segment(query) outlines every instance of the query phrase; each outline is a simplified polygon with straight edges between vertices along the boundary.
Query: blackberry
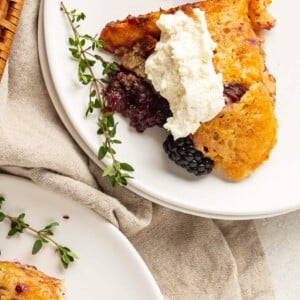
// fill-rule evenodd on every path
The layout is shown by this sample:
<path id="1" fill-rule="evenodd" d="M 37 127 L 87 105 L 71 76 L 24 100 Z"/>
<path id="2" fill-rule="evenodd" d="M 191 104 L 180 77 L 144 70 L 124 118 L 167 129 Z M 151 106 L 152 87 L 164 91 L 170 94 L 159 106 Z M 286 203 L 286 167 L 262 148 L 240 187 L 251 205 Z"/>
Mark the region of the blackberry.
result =
<path id="1" fill-rule="evenodd" d="M 169 158 L 177 164 L 196 176 L 200 176 L 203 175 L 208 174 L 212 171 L 214 163 L 210 158 L 205 157 L 203 153 L 199 151 L 194 148 L 193 142 L 190 137 L 176 139 L 175 141 L 172 135 L 169 135 L 163 144 L 163 147 Z"/>

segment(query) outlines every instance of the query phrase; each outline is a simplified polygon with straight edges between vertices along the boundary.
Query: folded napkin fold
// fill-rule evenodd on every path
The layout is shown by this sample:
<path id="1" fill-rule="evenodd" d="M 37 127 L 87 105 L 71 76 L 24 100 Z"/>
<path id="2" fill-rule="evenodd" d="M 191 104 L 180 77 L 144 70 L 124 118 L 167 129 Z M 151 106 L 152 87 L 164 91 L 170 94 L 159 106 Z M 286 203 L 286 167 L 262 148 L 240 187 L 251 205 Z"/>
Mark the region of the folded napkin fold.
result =
<path id="1" fill-rule="evenodd" d="M 274 299 L 270 276 L 263 251 L 253 221 L 217 221 L 188 215 L 170 210 L 154 204 L 121 187 L 114 188 L 102 177 L 99 168 L 85 156 L 65 129 L 54 109 L 44 84 L 39 64 L 37 45 L 37 23 L 39 0 L 26 0 L 7 70 L 0 86 L 0 171 L 28 178 L 40 185 L 62 193 L 94 210 L 116 226 L 129 238 L 145 261 L 158 283 L 166 299 L 231 299 Z"/>

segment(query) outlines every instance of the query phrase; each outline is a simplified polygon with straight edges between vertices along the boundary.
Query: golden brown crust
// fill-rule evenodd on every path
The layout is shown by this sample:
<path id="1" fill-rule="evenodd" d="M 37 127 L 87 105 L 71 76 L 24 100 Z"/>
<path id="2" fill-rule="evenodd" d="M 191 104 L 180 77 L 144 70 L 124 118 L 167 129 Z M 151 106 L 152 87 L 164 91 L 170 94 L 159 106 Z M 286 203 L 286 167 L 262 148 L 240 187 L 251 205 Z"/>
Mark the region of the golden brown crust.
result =
<path id="1" fill-rule="evenodd" d="M 63 300 L 62 284 L 61 280 L 54 278 L 50 277 L 39 271 L 35 268 L 31 266 L 23 265 L 17 262 L 0 261 L 0 299 L 3 300 L 22 299 L 23 300 Z"/>
<path id="2" fill-rule="evenodd" d="M 257 31 L 259 31 L 263 29 L 267 29 L 268 30 L 274 27 L 275 23 L 275 20 L 273 16 L 269 13 L 268 12 L 268 6 L 271 4 L 272 0 L 250 0 L 249 3 L 249 16 L 251 20 L 253 28 Z"/>
<path id="3" fill-rule="evenodd" d="M 151 52 L 154 48 L 156 43 L 160 36 L 160 31 L 156 24 L 156 22 L 159 18 L 161 14 L 170 14 L 174 13 L 179 10 L 185 11 L 184 12 L 189 15 L 193 15 L 192 10 L 194 8 L 199 7 L 200 3 L 196 3 L 183 5 L 167 10 L 162 10 L 143 15 L 136 17 L 130 15 L 124 20 L 109 23 L 104 28 L 101 33 L 100 38 L 105 41 L 106 45 L 106 49 L 111 52 L 115 52 L 116 50 L 120 50 L 120 48 L 131 48 L 138 43 L 145 44 L 145 48 L 149 48 Z M 155 39 L 149 44 L 148 38 Z"/>
<path id="4" fill-rule="evenodd" d="M 274 104 L 273 100 L 263 83 L 258 83 L 251 86 L 241 99 L 240 103 L 225 108 L 219 115 L 209 122 L 204 123 L 198 130 L 193 137 L 196 148 L 215 161 L 217 166 L 221 166 L 230 179 L 239 180 L 249 175 L 264 161 L 269 157 L 269 154 L 276 142 L 277 121 L 274 115 Z"/>
<path id="5" fill-rule="evenodd" d="M 259 31 L 263 29 L 271 29 L 275 24 L 274 18 L 267 12 L 267 8 L 271 1 L 272 0 L 217 0 L 207 0 L 193 3 L 189 3 L 166 10 L 162 10 L 155 12 L 153 12 L 136 17 L 129 15 L 126 19 L 108 23 L 102 31 L 100 37 L 102 39 L 106 42 L 106 49 L 112 52 L 123 47 L 130 48 L 138 42 L 142 41 L 149 36 L 153 37 L 157 40 L 160 36 L 160 32 L 156 24 L 161 14 L 172 14 L 179 10 L 181 10 L 192 17 L 193 13 L 192 10 L 195 8 L 199 8 L 205 11 L 208 16 L 212 16 L 209 21 L 213 26 L 213 23 L 222 22 L 223 16 L 226 16 L 226 20 L 233 21 L 230 17 L 234 15 L 228 14 L 228 11 L 232 12 L 233 11 L 237 12 L 238 16 L 247 17 L 249 16 L 255 30 Z"/>
<path id="6" fill-rule="evenodd" d="M 223 73 L 224 84 L 231 83 L 239 83 L 249 86 L 254 83 L 262 80 L 264 69 L 264 62 L 263 39 L 256 35 L 256 31 L 266 28 L 271 28 L 275 23 L 266 10 L 269 1 L 263 0 L 208 0 L 206 1 L 187 4 L 167 10 L 162 10 L 139 16 L 138 17 L 128 16 L 125 20 L 108 23 L 101 33 L 100 38 L 105 41 L 107 50 L 114 53 L 121 58 L 121 63 L 126 67 L 137 72 L 139 75 L 143 75 L 143 64 L 146 58 L 153 50 L 160 36 L 160 31 L 156 23 L 161 14 L 169 14 L 181 10 L 193 17 L 193 8 L 199 8 L 205 11 L 209 30 L 213 39 L 218 45 L 214 59 L 214 64 L 217 72 Z"/>

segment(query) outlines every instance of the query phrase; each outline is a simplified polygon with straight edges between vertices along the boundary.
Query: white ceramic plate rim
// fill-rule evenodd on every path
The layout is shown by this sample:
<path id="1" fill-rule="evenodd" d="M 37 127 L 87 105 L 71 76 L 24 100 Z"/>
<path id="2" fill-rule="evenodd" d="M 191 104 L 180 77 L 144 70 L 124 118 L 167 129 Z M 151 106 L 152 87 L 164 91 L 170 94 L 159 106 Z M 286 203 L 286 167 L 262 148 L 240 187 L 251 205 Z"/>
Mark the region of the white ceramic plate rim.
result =
<path id="1" fill-rule="evenodd" d="M 132 190 L 148 199 L 169 207 L 194 214 L 211 216 L 212 215 L 217 215 L 229 218 L 248 218 L 257 217 L 282 213 L 299 208 L 300 197 L 290 194 L 291 199 L 285 202 L 283 197 L 284 193 L 271 195 L 276 200 L 276 197 L 280 197 L 283 199 L 279 201 L 271 201 L 273 202 L 268 205 L 264 202 L 262 206 L 247 206 L 243 207 L 239 205 L 236 207 L 228 206 L 230 207 L 223 206 L 222 208 L 218 207 L 210 207 L 209 203 L 201 206 L 195 205 L 195 203 L 192 204 L 187 201 L 184 203 L 168 197 L 168 194 L 162 192 L 156 193 L 137 178 L 129 183 L 129 189 Z M 49 64 L 51 76 L 54 80 L 54 84 L 64 111 L 72 125 L 74 129 L 80 136 L 84 143 L 94 154 L 92 158 L 95 159 L 95 155 L 97 148 L 91 140 L 87 137 L 76 119 L 76 116 L 72 115 L 67 109 L 66 103 L 64 99 L 64 92 L 57 79 L 56 81 L 57 72 L 54 61 L 54 53 L 49 45 L 52 45 L 48 34 L 47 33 L 47 26 L 45 26 L 45 32 L 46 48 Z M 45 11 L 47 11 L 46 17 L 44 19 L 44 24 L 47 24 L 53 17 L 53 8 L 55 5 L 54 1 L 46 1 Z M 273 189 L 271 184 L 266 187 L 269 189 Z M 249 194 L 244 195 L 249 198 Z M 247 191 L 248 194 L 251 191 Z"/>

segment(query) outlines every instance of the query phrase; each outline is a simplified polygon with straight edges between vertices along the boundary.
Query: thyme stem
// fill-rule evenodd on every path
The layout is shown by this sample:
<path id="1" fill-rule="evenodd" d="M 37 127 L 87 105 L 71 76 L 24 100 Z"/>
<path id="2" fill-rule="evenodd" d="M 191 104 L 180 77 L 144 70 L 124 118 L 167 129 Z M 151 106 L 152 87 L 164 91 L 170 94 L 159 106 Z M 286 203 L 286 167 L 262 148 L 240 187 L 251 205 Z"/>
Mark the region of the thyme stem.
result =
<path id="1" fill-rule="evenodd" d="M 113 186 L 118 185 L 127 185 L 127 179 L 132 177 L 126 172 L 133 172 L 134 170 L 132 166 L 127 163 L 119 161 L 116 157 L 116 152 L 113 148 L 114 144 L 119 144 L 122 142 L 115 138 L 117 125 L 112 114 L 109 110 L 106 100 L 103 95 L 102 90 L 108 80 L 107 75 L 109 74 L 113 74 L 118 71 L 118 65 L 114 62 L 108 62 L 98 53 L 103 50 L 104 42 L 88 35 L 81 35 L 78 31 L 80 21 L 85 19 L 85 14 L 79 13 L 75 10 L 69 11 L 62 1 L 61 3 L 61 9 L 66 16 L 73 33 L 73 37 L 69 39 L 70 51 L 72 56 L 78 63 L 78 77 L 80 82 L 85 85 L 89 84 L 90 86 L 89 90 L 90 94 L 88 107 L 86 112 L 86 116 L 94 111 L 94 109 L 99 109 L 100 115 L 98 121 L 98 134 L 103 136 L 104 140 L 98 151 L 98 159 L 101 160 L 108 155 L 111 157 L 111 164 L 104 169 L 102 176 L 108 176 Z M 101 63 L 103 70 L 102 75 L 105 77 L 98 78 L 95 73 L 93 67 L 97 62 Z M 98 50 L 97 54 L 90 51 Z M 86 44 L 90 45 L 85 48 Z"/>
<path id="2" fill-rule="evenodd" d="M 32 255 L 37 254 L 42 248 L 45 244 L 50 243 L 54 245 L 55 249 L 59 256 L 62 264 L 64 268 L 68 268 L 69 264 L 79 257 L 70 249 L 62 245 L 55 241 L 52 237 L 54 234 L 54 227 L 59 226 L 59 222 L 53 222 L 47 225 L 43 228 L 39 230 L 34 228 L 25 222 L 25 212 L 16 217 L 10 215 L 1 210 L 2 205 L 5 201 L 4 197 L 0 195 L 0 223 L 6 220 L 10 221 L 10 229 L 8 232 L 9 237 L 15 236 L 17 234 L 23 234 L 25 230 L 33 234 L 35 241 L 32 248 Z"/>
<path id="3" fill-rule="evenodd" d="M 53 244 L 53 245 L 58 246 L 60 245 L 54 240 L 45 234 L 44 234 L 39 230 L 37 230 L 31 227 L 30 225 L 26 224 L 25 225 L 25 229 L 31 232 L 35 235 L 39 237 L 45 238 L 47 240 Z M 18 222 L 17 218 L 14 217 L 7 214 L 5 214 L 6 219 L 9 219 L 11 223 L 16 224 Z"/>

